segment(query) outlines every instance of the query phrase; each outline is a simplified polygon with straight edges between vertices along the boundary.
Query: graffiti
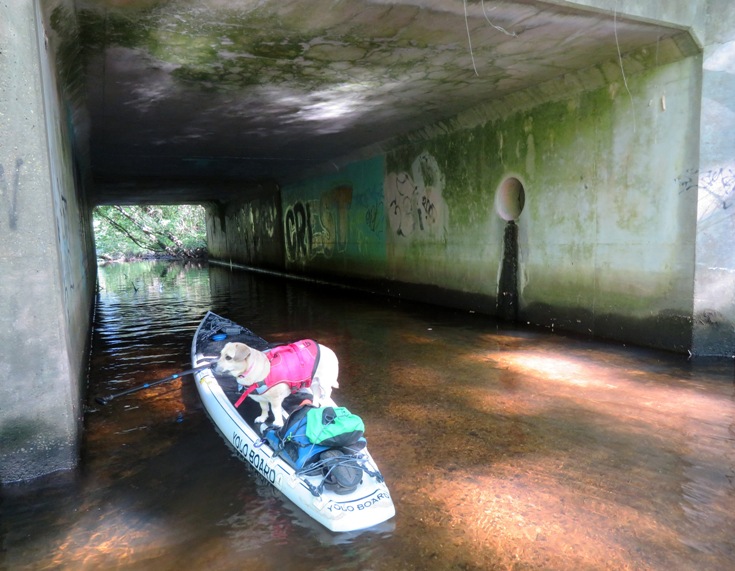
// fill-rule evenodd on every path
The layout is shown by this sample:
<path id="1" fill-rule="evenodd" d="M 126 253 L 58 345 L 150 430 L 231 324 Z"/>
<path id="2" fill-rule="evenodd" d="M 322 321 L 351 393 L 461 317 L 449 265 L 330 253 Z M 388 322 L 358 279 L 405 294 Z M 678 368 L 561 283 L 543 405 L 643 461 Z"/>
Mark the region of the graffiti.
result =
<path id="1" fill-rule="evenodd" d="M 277 211 L 275 205 L 270 204 L 254 212 L 254 223 L 261 235 L 273 238 L 275 233 L 277 215 Z"/>
<path id="2" fill-rule="evenodd" d="M 675 182 L 679 185 L 679 195 L 697 188 L 698 170 L 689 168 L 680 176 L 675 178 Z"/>
<path id="3" fill-rule="evenodd" d="M 9 188 L 7 180 L 5 176 L 5 171 L 1 163 L 0 166 L 0 191 L 3 196 L 7 196 L 8 204 L 8 216 L 9 228 L 13 231 L 17 229 L 18 214 L 17 213 L 17 203 L 19 192 L 20 172 L 24 162 L 22 158 L 17 158 L 15 162 L 15 171 L 13 175 L 13 181 Z"/>
<path id="4" fill-rule="evenodd" d="M 399 174 L 389 175 L 389 180 L 386 185 L 387 198 L 391 199 L 388 203 L 388 215 L 391 228 L 398 236 L 408 236 L 414 231 L 414 217 L 416 197 L 418 193 L 418 188 L 408 174 L 404 172 Z"/>
<path id="5" fill-rule="evenodd" d="M 735 195 L 735 169 L 727 167 L 723 167 L 718 169 L 714 169 L 700 173 L 697 169 L 689 169 L 682 175 L 675 179 L 679 186 L 680 190 L 680 194 L 696 189 L 701 190 L 710 196 L 713 202 L 723 209 L 728 209 L 733 203 L 733 198 Z"/>
<path id="6" fill-rule="evenodd" d="M 719 168 L 721 169 L 711 170 L 701 174 L 699 178 L 699 187 L 712 196 L 720 203 L 723 209 L 729 208 L 732 204 L 733 195 L 735 190 L 735 169 L 729 168 Z"/>
<path id="7" fill-rule="evenodd" d="M 57 228 L 58 244 L 62 250 L 61 257 L 64 276 L 63 281 L 65 285 L 65 294 L 68 294 L 67 287 L 74 288 L 73 271 L 71 267 L 71 260 L 73 259 L 72 246 L 70 242 L 71 230 L 71 220 L 70 207 L 66 197 L 60 194 L 60 202 L 57 214 L 58 219 Z M 70 305 L 69 303 L 64 303 L 68 313 Z M 59 188 L 58 183 L 55 187 Z"/>
<path id="8" fill-rule="evenodd" d="M 428 197 L 424 196 L 422 199 L 422 208 L 428 223 L 431 224 L 435 224 L 437 220 L 435 207 L 432 201 Z"/>
<path id="9" fill-rule="evenodd" d="M 243 245 L 246 251 L 247 259 L 254 260 L 256 255 L 264 253 L 264 246 L 274 238 L 277 215 L 277 209 L 275 205 L 271 203 L 265 203 L 261 201 L 255 201 L 247 210 L 244 214 L 245 241 Z"/>
<path id="10" fill-rule="evenodd" d="M 374 233 L 379 233 L 382 228 L 382 222 L 380 214 L 383 208 L 383 202 L 376 202 L 375 204 L 368 206 L 365 212 L 365 224 L 370 231 Z"/>
<path id="11" fill-rule="evenodd" d="M 435 158 L 425 151 L 417 157 L 412 164 L 410 174 L 406 172 L 388 174 L 385 183 L 385 200 L 391 229 L 397 236 L 408 237 L 417 232 L 438 236 L 442 235 L 445 229 L 443 221 L 445 210 L 443 203 L 444 177 Z"/>
<path id="12" fill-rule="evenodd" d="M 352 186 L 341 185 L 324 192 L 319 199 L 306 202 L 298 202 L 288 208 L 284 216 L 286 251 L 288 260 L 292 262 L 305 262 L 317 256 L 330 257 L 336 252 L 344 252 L 347 246 L 349 231 L 349 212 L 352 202 Z"/>
<path id="13" fill-rule="evenodd" d="M 285 215 L 285 242 L 287 255 L 290 261 L 308 260 L 311 256 L 311 245 L 312 241 L 311 222 L 311 210 L 309 204 L 297 203 L 294 206 L 288 209 Z"/>
<path id="14" fill-rule="evenodd" d="M 318 255 L 329 258 L 340 245 L 339 230 L 340 226 L 338 213 L 337 216 L 329 204 L 323 199 L 314 205 L 318 210 L 318 216 L 311 217 L 311 258 L 316 257 Z M 345 232 L 341 233 L 344 237 Z"/>
<path id="15" fill-rule="evenodd" d="M 335 250 L 343 252 L 346 247 L 349 231 L 349 210 L 352 203 L 353 188 L 348 185 L 340 185 L 323 194 L 320 203 L 320 210 L 322 225 L 324 229 L 324 233 L 315 233 L 315 237 L 322 237 L 323 250 L 330 253 Z"/>

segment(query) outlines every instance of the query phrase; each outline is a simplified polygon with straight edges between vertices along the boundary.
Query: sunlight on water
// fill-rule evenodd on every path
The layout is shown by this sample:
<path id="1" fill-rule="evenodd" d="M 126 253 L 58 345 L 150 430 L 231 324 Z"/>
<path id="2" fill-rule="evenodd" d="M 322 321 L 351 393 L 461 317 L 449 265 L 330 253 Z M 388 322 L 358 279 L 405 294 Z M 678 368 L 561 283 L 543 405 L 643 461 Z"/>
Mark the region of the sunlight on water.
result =
<path id="1" fill-rule="evenodd" d="M 34 483 L 2 489 L 0 568 L 18 570 L 59 569 L 148 569 L 379 570 L 596 569 L 735 569 L 735 391 L 732 361 L 687 361 L 680 356 L 582 341 L 499 325 L 487 318 L 316 287 L 275 278 L 179 263 L 138 263 L 102 267 L 90 369 L 82 463 L 76 474 L 57 474 Z M 398 514 L 378 529 L 350 534 L 332 534 L 318 525 L 235 458 L 204 412 L 190 378 L 185 377 L 115 398 L 103 407 L 94 401 L 188 369 L 191 338 L 200 318 L 210 309 L 239 321 L 273 342 L 312 337 L 334 348 L 340 359 L 340 388 L 334 398 L 364 418 L 370 449 L 387 480 Z"/>

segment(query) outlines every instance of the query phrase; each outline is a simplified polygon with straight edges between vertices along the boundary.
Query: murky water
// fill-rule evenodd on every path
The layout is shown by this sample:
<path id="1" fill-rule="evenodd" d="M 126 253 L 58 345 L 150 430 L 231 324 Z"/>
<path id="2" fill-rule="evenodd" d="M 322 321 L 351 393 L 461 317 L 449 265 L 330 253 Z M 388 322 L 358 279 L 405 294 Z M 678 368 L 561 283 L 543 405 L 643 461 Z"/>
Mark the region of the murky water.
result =
<path id="1" fill-rule="evenodd" d="M 678 356 L 499 326 L 485 317 L 398 302 L 225 269 L 155 263 L 141 263 L 101 268 L 82 465 L 76 473 L 51 476 L 37 483 L 3 488 L 1 568 L 17 570 L 64 569 L 372 570 L 453 569 L 605 569 L 718 570 L 735 568 L 735 391 L 732 361 L 690 363 Z M 396 505 L 397 517 L 381 529 L 346 535 L 328 533 L 306 517 L 232 455 L 204 412 L 190 377 L 120 397 L 101 407 L 93 399 L 172 375 L 188 367 L 191 336 L 207 308 L 232 318 L 272 341 L 313 337 L 334 348 L 341 360 L 341 386 L 334 398 L 364 418 L 370 449 L 385 476 Z"/>

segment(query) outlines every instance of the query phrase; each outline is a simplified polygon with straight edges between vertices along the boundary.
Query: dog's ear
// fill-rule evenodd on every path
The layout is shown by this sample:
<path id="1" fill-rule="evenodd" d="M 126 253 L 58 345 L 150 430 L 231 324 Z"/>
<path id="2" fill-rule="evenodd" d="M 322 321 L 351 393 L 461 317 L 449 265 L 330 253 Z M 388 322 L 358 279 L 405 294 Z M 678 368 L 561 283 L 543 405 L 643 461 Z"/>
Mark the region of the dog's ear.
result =
<path id="1" fill-rule="evenodd" d="M 235 346 L 234 360 L 239 361 L 245 361 L 250 355 L 251 351 L 250 347 L 246 345 L 238 342 Z"/>

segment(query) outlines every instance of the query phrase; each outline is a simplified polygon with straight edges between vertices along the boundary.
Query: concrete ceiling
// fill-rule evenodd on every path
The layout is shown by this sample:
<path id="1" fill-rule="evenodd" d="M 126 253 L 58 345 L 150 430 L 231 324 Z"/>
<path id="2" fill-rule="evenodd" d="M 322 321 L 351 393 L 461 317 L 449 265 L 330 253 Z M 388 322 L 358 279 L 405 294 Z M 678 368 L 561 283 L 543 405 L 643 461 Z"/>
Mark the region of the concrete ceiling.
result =
<path id="1" fill-rule="evenodd" d="M 579 7 L 576 2 L 436 0 L 76 0 L 86 72 L 91 162 L 96 183 L 93 201 L 100 203 L 140 201 L 167 202 L 222 196 L 222 192 L 243 192 L 266 180 L 285 182 L 327 167 L 366 148 L 387 148 L 402 135 L 557 77 L 605 62 L 617 62 L 620 55 L 687 34 L 680 28 L 627 17 L 615 12 Z"/>

